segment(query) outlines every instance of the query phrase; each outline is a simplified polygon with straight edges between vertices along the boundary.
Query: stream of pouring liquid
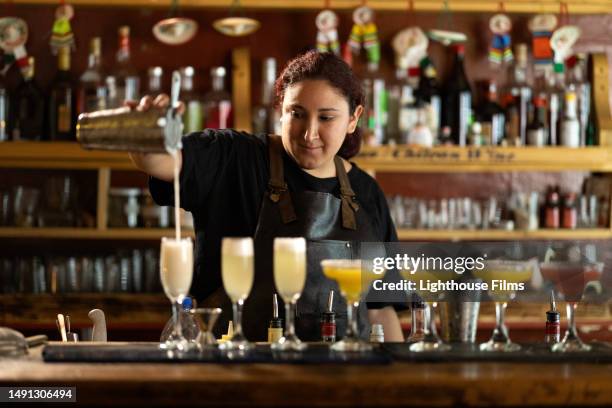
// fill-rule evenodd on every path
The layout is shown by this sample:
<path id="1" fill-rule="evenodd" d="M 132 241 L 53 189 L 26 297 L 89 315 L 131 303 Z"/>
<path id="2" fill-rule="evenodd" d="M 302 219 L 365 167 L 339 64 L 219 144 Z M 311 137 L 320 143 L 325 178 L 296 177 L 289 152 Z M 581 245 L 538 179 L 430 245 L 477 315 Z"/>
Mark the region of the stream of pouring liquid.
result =
<path id="1" fill-rule="evenodd" d="M 180 195 L 179 170 L 179 154 L 177 149 L 171 153 L 174 163 L 174 205 L 175 227 L 175 236 L 177 241 L 179 241 L 181 237 L 180 222 Z"/>

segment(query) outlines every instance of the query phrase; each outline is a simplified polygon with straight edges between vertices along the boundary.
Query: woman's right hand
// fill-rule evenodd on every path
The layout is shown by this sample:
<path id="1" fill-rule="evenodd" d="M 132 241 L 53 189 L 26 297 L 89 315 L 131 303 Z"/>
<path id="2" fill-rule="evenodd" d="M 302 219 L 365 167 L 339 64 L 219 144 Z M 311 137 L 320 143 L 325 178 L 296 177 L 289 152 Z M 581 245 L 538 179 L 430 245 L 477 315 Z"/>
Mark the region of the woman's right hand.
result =
<path id="1" fill-rule="evenodd" d="M 172 181 L 174 176 L 174 162 L 172 158 L 169 154 L 152 153 L 130 152 L 129 156 L 137 168 L 152 176 L 168 182 Z M 134 110 L 144 112 L 153 108 L 163 111 L 168 107 L 170 100 L 169 96 L 165 94 L 159 94 L 154 98 L 150 95 L 145 95 L 138 103 L 135 101 L 126 101 L 125 105 Z M 177 114 L 183 114 L 185 110 L 185 106 L 183 102 L 179 100 L 179 105 L 177 109 Z M 180 149 L 178 153 L 179 165 L 179 169 L 182 164 L 182 154 Z"/>

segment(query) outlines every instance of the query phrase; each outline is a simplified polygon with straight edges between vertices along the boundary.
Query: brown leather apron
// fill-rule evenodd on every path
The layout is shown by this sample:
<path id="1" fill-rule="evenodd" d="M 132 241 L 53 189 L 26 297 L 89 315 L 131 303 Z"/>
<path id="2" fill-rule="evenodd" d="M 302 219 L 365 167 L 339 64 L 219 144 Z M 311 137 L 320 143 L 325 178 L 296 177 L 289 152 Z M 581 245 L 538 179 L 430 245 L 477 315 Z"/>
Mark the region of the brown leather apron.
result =
<path id="1" fill-rule="evenodd" d="M 252 341 L 266 340 L 268 324 L 272 316 L 272 296 L 275 292 L 273 273 L 273 238 L 278 237 L 305 237 L 307 241 L 307 275 L 305 287 L 297 305 L 296 332 L 301 339 L 307 341 L 320 341 L 320 315 L 326 310 L 328 294 L 331 289 L 335 290 L 334 307 L 337 318 L 337 332 L 339 337 L 344 335 L 346 328 L 346 304 L 340 293 L 336 282 L 328 279 L 322 273 L 320 261 L 324 259 L 358 258 L 360 242 L 379 241 L 366 214 L 357 202 L 341 159 L 335 156 L 335 164 L 341 192 L 341 200 L 331 194 L 311 191 L 290 192 L 284 178 L 283 159 L 284 149 L 279 136 L 268 136 L 270 171 L 269 189 L 262 202 L 255 234 L 255 276 L 253 288 L 243 308 L 243 328 L 245 336 Z M 362 304 L 358 313 L 361 336 L 367 336 L 368 327 L 366 306 Z M 227 328 L 229 313 L 224 313 L 218 327 Z M 232 309 L 226 304 L 223 310 L 228 312 Z"/>

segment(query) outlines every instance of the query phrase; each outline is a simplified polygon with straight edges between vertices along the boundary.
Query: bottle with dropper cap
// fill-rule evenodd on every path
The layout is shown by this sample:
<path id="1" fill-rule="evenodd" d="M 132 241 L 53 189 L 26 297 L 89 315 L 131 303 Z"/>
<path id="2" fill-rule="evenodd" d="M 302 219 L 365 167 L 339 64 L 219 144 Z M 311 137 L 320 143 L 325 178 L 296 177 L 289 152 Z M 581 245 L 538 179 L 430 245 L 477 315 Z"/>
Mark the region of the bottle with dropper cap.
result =
<path id="1" fill-rule="evenodd" d="M 322 314 L 321 321 L 321 337 L 323 342 L 331 343 L 336 341 L 336 326 L 335 313 L 333 310 L 333 305 L 334 291 L 330 290 L 328 297 L 328 302 L 327 311 Z"/>
<path id="2" fill-rule="evenodd" d="M 548 345 L 553 345 L 560 342 L 560 313 L 557 311 L 554 296 L 554 291 L 551 291 L 550 306 L 550 310 L 546 312 L 546 322 L 545 343 Z"/>
<path id="3" fill-rule="evenodd" d="M 273 294 L 273 316 L 270 322 L 268 330 L 268 342 L 271 343 L 277 342 L 283 335 L 283 323 L 281 318 L 279 318 L 278 307 L 278 303 L 277 294 Z"/>

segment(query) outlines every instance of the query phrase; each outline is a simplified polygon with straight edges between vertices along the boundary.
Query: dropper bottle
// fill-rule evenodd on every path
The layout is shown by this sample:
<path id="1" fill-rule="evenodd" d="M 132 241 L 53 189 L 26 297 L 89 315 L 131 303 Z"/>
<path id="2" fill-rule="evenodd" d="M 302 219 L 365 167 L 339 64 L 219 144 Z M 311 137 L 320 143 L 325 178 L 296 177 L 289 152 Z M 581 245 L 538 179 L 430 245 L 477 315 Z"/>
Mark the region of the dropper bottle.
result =
<path id="1" fill-rule="evenodd" d="M 323 342 L 331 343 L 336 341 L 336 326 L 335 313 L 333 310 L 333 305 L 334 291 L 330 290 L 328 297 L 328 302 L 327 311 L 323 313 L 321 320 L 321 337 Z"/>
<path id="2" fill-rule="evenodd" d="M 549 345 L 553 345 L 560 342 L 560 313 L 557 311 L 554 296 L 554 291 L 551 291 L 550 306 L 550 310 L 546 312 L 546 322 L 545 343 Z"/>
<path id="3" fill-rule="evenodd" d="M 283 335 L 283 328 L 282 319 L 279 319 L 277 294 L 273 294 L 273 317 L 270 322 L 268 330 L 268 342 L 271 343 L 277 342 Z"/>

